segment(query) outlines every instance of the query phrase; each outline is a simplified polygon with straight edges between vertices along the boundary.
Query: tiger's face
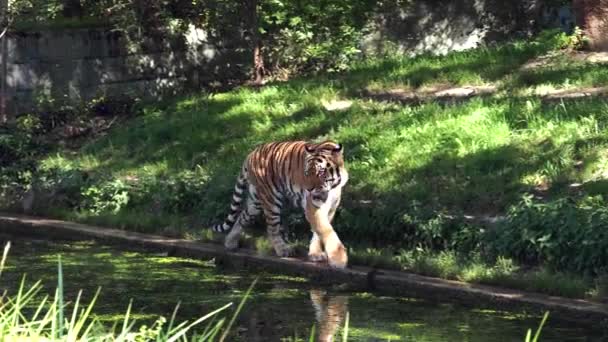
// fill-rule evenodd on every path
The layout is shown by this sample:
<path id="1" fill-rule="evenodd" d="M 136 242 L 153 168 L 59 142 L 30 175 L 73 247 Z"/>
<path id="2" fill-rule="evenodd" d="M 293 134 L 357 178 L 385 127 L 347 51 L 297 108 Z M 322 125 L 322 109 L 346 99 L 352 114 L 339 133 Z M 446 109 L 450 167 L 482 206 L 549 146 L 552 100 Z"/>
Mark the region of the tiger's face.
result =
<path id="1" fill-rule="evenodd" d="M 314 202 L 325 202 L 328 197 L 329 191 L 343 184 L 344 177 L 346 177 L 346 172 L 344 168 L 343 153 L 343 149 L 342 145 L 330 141 L 326 141 L 318 144 L 308 144 L 305 146 L 306 152 L 305 175 L 309 176 L 312 175 L 316 176 L 312 188 L 308 189 L 311 193 Z"/>

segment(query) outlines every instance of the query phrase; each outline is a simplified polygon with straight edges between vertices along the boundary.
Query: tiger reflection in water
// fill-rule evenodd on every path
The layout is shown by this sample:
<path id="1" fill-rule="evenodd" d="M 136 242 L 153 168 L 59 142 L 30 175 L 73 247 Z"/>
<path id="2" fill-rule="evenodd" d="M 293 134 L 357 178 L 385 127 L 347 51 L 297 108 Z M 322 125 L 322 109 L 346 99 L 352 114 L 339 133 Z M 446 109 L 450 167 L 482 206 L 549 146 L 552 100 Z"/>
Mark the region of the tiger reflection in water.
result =
<path id="1" fill-rule="evenodd" d="M 322 342 L 330 342 L 334 341 L 334 336 L 338 330 L 343 324 L 344 319 L 348 311 L 348 296 L 344 295 L 328 295 L 325 290 L 317 289 L 310 289 L 310 296 L 315 313 L 317 324 L 317 341 Z"/>
<path id="2" fill-rule="evenodd" d="M 248 322 L 248 326 L 237 329 L 242 340 L 250 342 L 286 341 L 300 341 L 301 339 L 293 339 L 293 334 L 299 335 L 293 328 L 291 319 L 303 319 L 307 326 L 306 331 L 311 328 L 312 317 L 306 315 L 293 317 L 294 312 L 291 307 L 285 306 L 277 307 L 273 305 L 268 306 L 262 305 L 249 312 Z M 310 289 L 309 294 L 315 318 L 314 326 L 315 334 L 314 341 L 325 342 L 335 341 L 335 336 L 340 329 L 344 324 L 345 318 L 348 311 L 348 303 L 349 299 L 348 295 L 344 295 L 329 293 L 325 290 L 321 289 Z M 272 290 L 280 293 L 284 293 L 285 289 L 279 285 Z M 308 340 L 309 335 L 305 335 L 305 340 Z"/>

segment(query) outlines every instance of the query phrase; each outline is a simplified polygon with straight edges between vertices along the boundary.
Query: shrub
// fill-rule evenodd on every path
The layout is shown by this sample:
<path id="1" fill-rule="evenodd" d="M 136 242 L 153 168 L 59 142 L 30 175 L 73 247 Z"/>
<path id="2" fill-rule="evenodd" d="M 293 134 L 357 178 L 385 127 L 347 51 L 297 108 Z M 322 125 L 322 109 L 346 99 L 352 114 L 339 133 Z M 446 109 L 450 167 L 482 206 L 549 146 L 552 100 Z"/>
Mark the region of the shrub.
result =
<path id="1" fill-rule="evenodd" d="M 545 203 L 535 200 L 533 196 L 526 195 L 519 203 L 510 208 L 505 221 L 501 223 L 486 236 L 486 242 L 496 254 L 510 256 L 527 263 L 544 263 L 549 266 L 557 269 L 578 272 L 596 273 L 605 271 L 606 267 L 605 260 L 608 260 L 608 209 L 605 201 L 601 196 L 587 197 L 582 199 L 562 198 Z"/>

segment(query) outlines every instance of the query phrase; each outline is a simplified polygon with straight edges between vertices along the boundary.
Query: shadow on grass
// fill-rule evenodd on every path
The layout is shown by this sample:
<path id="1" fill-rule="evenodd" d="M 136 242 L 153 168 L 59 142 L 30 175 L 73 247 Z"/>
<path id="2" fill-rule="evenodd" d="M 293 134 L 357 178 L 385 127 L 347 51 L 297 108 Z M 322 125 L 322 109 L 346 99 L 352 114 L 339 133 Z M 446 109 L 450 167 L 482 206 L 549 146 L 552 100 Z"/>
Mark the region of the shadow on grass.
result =
<path id="1" fill-rule="evenodd" d="M 569 139 L 567 143 L 552 141 L 552 131 L 543 129 L 549 122 L 570 127 L 591 116 L 596 116 L 598 130 L 604 130 L 606 102 L 583 100 L 565 101 L 559 105 L 542 103 L 536 99 L 495 100 L 476 99 L 459 105 L 431 104 L 412 107 L 355 102 L 350 109 L 332 112 L 325 110 L 319 100 L 330 86 L 319 83 L 295 83 L 280 87 L 270 86 L 259 93 L 242 90 L 216 96 L 177 100 L 163 109 L 152 109 L 141 117 L 116 130 L 110 135 L 87 146 L 82 152 L 99 161 L 91 169 L 96 186 L 105 180 L 132 174 L 150 177 L 132 185 L 129 202 L 111 215 L 116 222 L 126 218 L 142 227 L 160 231 L 174 219 L 192 218 L 191 230 L 203 228 L 224 219 L 238 171 L 245 157 L 256 144 L 273 140 L 334 138 L 345 144 L 348 163 L 352 166 L 351 181 L 345 190 L 343 212 L 336 222 L 341 234 L 362 241 L 382 242 L 407 240 L 413 229 L 404 219 L 416 203 L 428 217 L 441 212 L 452 214 L 466 213 L 490 215 L 502 212 L 516 201 L 523 191 L 534 191 L 537 184 L 525 177 L 547 178 L 549 184 L 568 183 L 577 172 L 573 160 L 578 148 L 571 154 L 565 147 L 576 145 L 569 133 L 557 132 L 556 139 Z M 396 160 L 406 154 L 405 149 L 421 149 L 430 144 L 430 150 L 405 156 L 423 160 Z M 493 133 L 503 135 L 504 145 L 496 146 Z M 581 150 L 592 148 L 594 141 L 578 143 Z M 469 144 L 460 151 L 459 138 Z M 581 131 L 582 136 L 592 137 L 593 133 Z"/>
<path id="2" fill-rule="evenodd" d="M 608 64 L 591 64 L 569 63 L 560 63 L 551 67 L 543 67 L 527 70 L 518 71 L 513 78 L 503 86 L 506 89 L 515 89 L 523 87 L 543 85 L 544 84 L 558 85 L 575 84 L 581 83 L 588 86 L 603 86 L 608 84 Z"/>
<path id="3" fill-rule="evenodd" d="M 352 176 L 355 186 L 346 188 L 341 213 L 335 222 L 340 236 L 349 241 L 364 241 L 375 247 L 386 247 L 391 240 L 396 247 L 422 241 L 417 238 L 421 230 L 430 229 L 426 234 L 441 236 L 439 230 L 433 234 L 432 229 L 462 229 L 456 226 L 452 227 L 446 221 L 434 227 L 432 221 L 439 216 L 457 218 L 465 214 L 480 218 L 501 215 L 511 206 L 519 202 L 523 193 L 534 193 L 539 199 L 554 200 L 570 196 L 593 195 L 608 195 L 608 182 L 601 180 L 586 182 L 574 193 L 572 187 L 580 178 L 580 167 L 571 160 L 564 161 L 563 144 L 557 144 L 549 140 L 533 146 L 506 145 L 473 153 L 462 157 L 446 153 L 440 154 L 421 167 L 413 169 L 397 168 L 390 171 L 388 182 L 393 186 L 388 190 L 378 190 L 369 185 L 359 184 L 356 174 Z M 574 146 L 573 158 L 582 152 L 583 145 L 595 148 L 606 147 L 608 141 L 594 137 L 587 139 L 570 141 L 564 145 Z M 536 175 L 546 178 L 547 184 L 536 184 L 526 181 L 526 177 Z M 419 226 L 429 219 L 427 228 Z M 417 225 L 412 225 L 412 218 L 419 221 Z"/>

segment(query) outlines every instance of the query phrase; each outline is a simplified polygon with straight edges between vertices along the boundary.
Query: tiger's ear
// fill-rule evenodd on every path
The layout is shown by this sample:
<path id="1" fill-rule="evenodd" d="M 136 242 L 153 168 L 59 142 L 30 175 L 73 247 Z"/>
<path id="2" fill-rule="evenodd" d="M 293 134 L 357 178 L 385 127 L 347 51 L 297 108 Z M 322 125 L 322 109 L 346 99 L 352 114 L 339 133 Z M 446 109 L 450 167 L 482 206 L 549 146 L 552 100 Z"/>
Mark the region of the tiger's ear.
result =
<path id="1" fill-rule="evenodd" d="M 307 143 L 305 145 L 305 151 L 309 153 L 314 153 L 316 149 L 313 144 Z"/>
<path id="2" fill-rule="evenodd" d="M 338 143 L 337 145 L 336 143 L 336 146 L 332 151 L 336 153 L 341 153 L 343 150 L 343 145 Z"/>

